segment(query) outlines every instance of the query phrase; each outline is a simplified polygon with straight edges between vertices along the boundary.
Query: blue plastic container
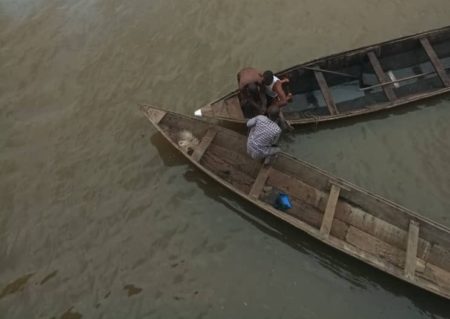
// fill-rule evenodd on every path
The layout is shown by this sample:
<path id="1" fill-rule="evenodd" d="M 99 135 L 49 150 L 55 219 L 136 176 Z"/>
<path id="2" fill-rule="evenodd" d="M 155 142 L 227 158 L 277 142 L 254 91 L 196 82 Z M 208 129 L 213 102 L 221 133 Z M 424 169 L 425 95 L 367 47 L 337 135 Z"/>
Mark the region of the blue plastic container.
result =
<path id="1" fill-rule="evenodd" d="M 288 195 L 284 193 L 279 193 L 279 194 L 276 201 L 276 208 L 284 211 L 285 210 L 292 208 L 292 204 Z"/>

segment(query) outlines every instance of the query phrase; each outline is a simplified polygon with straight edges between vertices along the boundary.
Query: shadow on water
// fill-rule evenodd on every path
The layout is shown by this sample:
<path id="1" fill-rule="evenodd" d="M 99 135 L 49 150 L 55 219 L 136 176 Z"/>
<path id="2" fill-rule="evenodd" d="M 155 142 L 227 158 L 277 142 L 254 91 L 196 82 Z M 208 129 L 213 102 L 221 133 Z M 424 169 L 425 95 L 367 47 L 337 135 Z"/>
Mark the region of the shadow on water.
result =
<path id="1" fill-rule="evenodd" d="M 185 165 L 187 162 L 186 158 L 171 145 L 163 135 L 159 132 L 155 132 L 151 137 L 150 140 L 157 150 L 165 166 L 170 167 Z"/>
<path id="2" fill-rule="evenodd" d="M 349 281 L 357 287 L 365 290 L 380 287 L 397 296 L 407 298 L 423 312 L 434 315 L 447 316 L 450 311 L 450 305 L 448 301 L 384 273 L 364 263 L 334 249 L 290 225 L 265 212 L 242 199 L 237 195 L 230 192 L 223 186 L 217 183 L 209 177 L 190 165 L 184 175 L 187 181 L 195 183 L 203 191 L 205 195 L 221 203 L 242 218 L 266 234 L 281 241 L 296 250 L 311 257 L 325 268 L 336 274 L 340 278 Z"/>

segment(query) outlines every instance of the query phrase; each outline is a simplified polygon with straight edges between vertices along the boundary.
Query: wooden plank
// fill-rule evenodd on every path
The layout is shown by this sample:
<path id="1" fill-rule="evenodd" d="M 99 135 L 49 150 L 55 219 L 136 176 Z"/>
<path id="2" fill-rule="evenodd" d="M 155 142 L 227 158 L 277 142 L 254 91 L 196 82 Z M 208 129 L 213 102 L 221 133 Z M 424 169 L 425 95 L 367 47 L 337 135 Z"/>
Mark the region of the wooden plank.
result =
<path id="1" fill-rule="evenodd" d="M 201 108 L 201 112 L 203 117 L 214 117 L 214 111 L 213 113 L 214 107 L 210 104 L 208 104 Z"/>
<path id="2" fill-rule="evenodd" d="M 450 86 L 450 81 L 444 68 L 441 62 L 432 46 L 427 38 L 421 38 L 420 41 L 428 56 L 432 63 L 434 68 L 445 86 L 448 87 Z"/>
<path id="3" fill-rule="evenodd" d="M 325 101 L 331 115 L 335 115 L 340 113 L 338 111 L 333 99 L 332 95 L 329 89 L 328 85 L 322 72 L 316 71 L 314 71 L 315 77 L 319 85 L 320 89 Z"/>
<path id="4" fill-rule="evenodd" d="M 417 258 L 417 253 L 419 238 L 419 224 L 411 219 L 408 234 L 408 238 L 406 256 L 405 266 L 404 270 L 405 276 L 409 279 L 414 279 L 415 275 L 416 262 Z"/>
<path id="5" fill-rule="evenodd" d="M 381 84 L 383 84 L 387 82 L 390 82 L 390 80 L 383 70 L 379 61 L 376 55 L 373 51 L 369 52 L 368 53 L 368 57 L 371 64 L 373 68 L 380 83 Z M 382 87 L 387 97 L 390 101 L 393 101 L 397 99 L 397 98 L 392 87 L 392 85 L 383 85 Z"/>
<path id="6" fill-rule="evenodd" d="M 332 225 L 340 192 L 341 189 L 337 186 L 333 184 L 332 184 L 330 193 L 328 199 L 327 204 L 323 218 L 320 230 L 320 233 L 325 236 L 328 236 L 330 232 Z"/>
<path id="7" fill-rule="evenodd" d="M 336 207 L 335 220 L 339 219 L 348 224 L 362 230 L 379 239 L 402 250 L 406 250 L 408 232 L 394 225 L 376 217 L 374 215 L 370 214 L 358 207 L 354 207 L 344 201 L 340 201 Z M 430 243 L 420 238 L 418 245 L 418 256 L 422 259 L 427 259 L 427 255 L 426 251 L 430 249 Z"/>
<path id="8" fill-rule="evenodd" d="M 158 124 L 167 113 L 167 112 L 157 109 L 153 108 L 149 106 L 141 106 L 141 108 L 149 120 L 153 122 L 154 124 Z"/>
<path id="9" fill-rule="evenodd" d="M 222 101 L 218 101 L 214 106 L 214 111 L 213 109 L 214 116 L 224 118 L 231 118 L 230 114 L 229 114 L 227 106 L 224 100 L 220 100 Z"/>
<path id="10" fill-rule="evenodd" d="M 228 113 L 229 113 L 231 118 L 236 120 L 240 120 L 245 119 L 239 100 L 237 96 L 234 96 L 230 98 L 225 100 L 224 102 L 227 108 Z"/>
<path id="11" fill-rule="evenodd" d="M 271 168 L 270 166 L 262 166 L 254 183 L 249 193 L 250 196 L 254 198 L 259 198 L 260 195 L 270 174 Z"/>
<path id="12" fill-rule="evenodd" d="M 347 232 L 346 238 L 346 242 L 372 255 L 366 258 L 376 262 L 380 261 L 387 262 L 398 267 L 403 268 L 404 264 L 405 256 L 405 252 L 397 248 L 386 243 L 375 237 L 352 226 L 350 226 Z"/>
<path id="13" fill-rule="evenodd" d="M 260 171 L 260 165 L 255 165 L 255 161 L 251 159 L 248 155 L 232 149 L 226 147 L 220 146 L 219 141 L 219 137 L 217 134 L 214 142 L 208 148 L 208 152 L 213 153 L 217 156 L 221 158 L 229 163 L 232 163 L 234 168 L 244 172 L 251 177 L 255 179 Z"/>
<path id="14" fill-rule="evenodd" d="M 437 243 L 433 244 L 428 254 L 427 258 L 427 262 L 431 263 L 444 269 L 445 269 L 450 272 L 450 247 L 444 247 Z"/>
<path id="15" fill-rule="evenodd" d="M 217 133 L 217 131 L 213 128 L 209 128 L 205 135 L 203 137 L 201 141 L 197 146 L 194 151 L 192 155 L 193 160 L 199 162 L 206 150 L 209 146 L 213 140 Z"/>

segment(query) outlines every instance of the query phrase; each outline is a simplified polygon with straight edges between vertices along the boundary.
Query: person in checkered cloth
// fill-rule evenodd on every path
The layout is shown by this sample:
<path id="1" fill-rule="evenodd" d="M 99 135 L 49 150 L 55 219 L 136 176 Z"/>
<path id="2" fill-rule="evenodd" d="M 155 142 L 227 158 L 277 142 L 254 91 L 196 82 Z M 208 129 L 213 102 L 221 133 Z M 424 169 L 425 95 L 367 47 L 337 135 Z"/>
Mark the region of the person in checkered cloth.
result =
<path id="1" fill-rule="evenodd" d="M 247 121 L 247 125 L 250 129 L 249 135 L 247 141 L 247 153 L 254 159 L 269 159 L 281 150 L 277 145 L 282 129 L 277 124 L 279 117 L 279 108 L 276 106 L 270 106 L 267 112 L 267 116 L 263 115 L 259 115 Z"/>

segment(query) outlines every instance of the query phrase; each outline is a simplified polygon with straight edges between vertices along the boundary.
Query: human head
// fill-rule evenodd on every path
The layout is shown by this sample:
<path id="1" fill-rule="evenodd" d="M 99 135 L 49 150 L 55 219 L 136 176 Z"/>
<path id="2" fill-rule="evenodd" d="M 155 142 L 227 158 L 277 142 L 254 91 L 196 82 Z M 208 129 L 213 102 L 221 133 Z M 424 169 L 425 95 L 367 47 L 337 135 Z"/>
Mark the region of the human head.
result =
<path id="1" fill-rule="evenodd" d="M 279 107 L 275 105 L 273 105 L 269 107 L 267 111 L 267 115 L 270 120 L 274 121 L 278 120 L 280 111 Z"/>
<path id="2" fill-rule="evenodd" d="M 264 85 L 269 85 L 273 82 L 273 78 L 274 76 L 272 71 L 268 70 L 263 73 L 263 81 Z"/>
<path id="3" fill-rule="evenodd" d="M 251 83 L 247 85 L 247 88 L 250 95 L 254 97 L 259 96 L 260 90 L 259 86 L 255 83 Z"/>

